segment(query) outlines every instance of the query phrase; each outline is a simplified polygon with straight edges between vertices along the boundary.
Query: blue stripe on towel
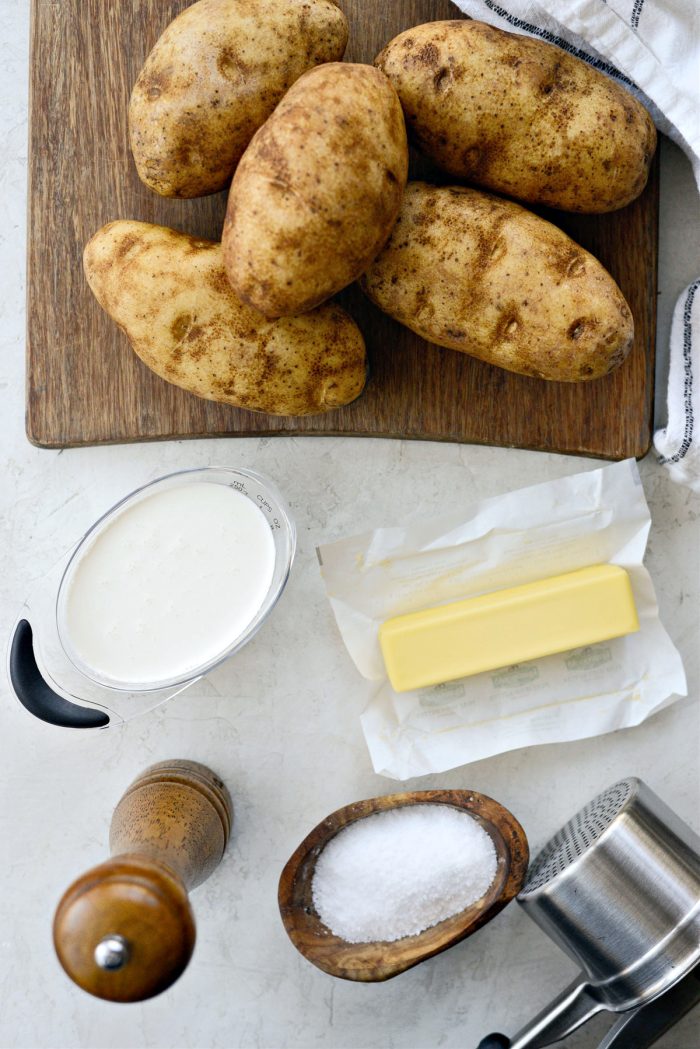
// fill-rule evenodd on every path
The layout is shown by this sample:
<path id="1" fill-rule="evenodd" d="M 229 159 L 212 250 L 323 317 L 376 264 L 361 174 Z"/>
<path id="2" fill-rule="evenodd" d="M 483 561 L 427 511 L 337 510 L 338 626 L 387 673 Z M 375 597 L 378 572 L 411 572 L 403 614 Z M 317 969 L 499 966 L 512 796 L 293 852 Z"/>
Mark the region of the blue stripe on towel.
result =
<path id="1" fill-rule="evenodd" d="M 598 69 L 615 78 L 629 87 L 638 90 L 637 85 L 623 74 L 615 67 L 599 58 L 595 58 L 581 49 L 577 48 L 562 38 L 533 24 L 512 15 L 493 0 L 483 0 L 484 5 L 495 14 L 507 21 L 513 26 L 556 45 L 567 52 L 585 61 L 594 68 Z M 645 0 L 641 0 L 642 5 Z"/>
<path id="2" fill-rule="evenodd" d="M 684 436 L 679 449 L 672 457 L 659 456 L 659 462 L 663 464 L 680 461 L 688 451 L 692 443 L 694 434 L 694 418 L 693 399 L 692 324 L 691 315 L 695 294 L 700 286 L 700 278 L 689 287 L 683 312 L 683 365 L 684 369 L 683 396 L 685 416 Z"/>

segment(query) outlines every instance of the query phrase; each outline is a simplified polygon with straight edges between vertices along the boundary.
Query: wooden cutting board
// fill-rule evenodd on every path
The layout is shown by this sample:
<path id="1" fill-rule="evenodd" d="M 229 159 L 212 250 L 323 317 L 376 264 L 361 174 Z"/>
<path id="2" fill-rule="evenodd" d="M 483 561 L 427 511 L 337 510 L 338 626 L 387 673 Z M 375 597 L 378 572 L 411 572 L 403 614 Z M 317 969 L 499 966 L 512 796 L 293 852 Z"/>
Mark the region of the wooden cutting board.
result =
<path id="1" fill-rule="evenodd" d="M 372 375 L 364 395 L 351 406 L 320 416 L 298 419 L 277 418 L 203 401 L 158 379 L 134 356 L 125 337 L 95 303 L 83 277 L 81 259 L 84 243 L 105 222 L 124 217 L 154 222 L 213 239 L 220 237 L 226 194 L 192 201 L 165 201 L 149 191 L 136 177 L 128 146 L 127 108 L 130 91 L 146 56 L 167 23 L 189 3 L 184 0 L 32 0 L 31 47 L 27 383 L 27 431 L 30 440 L 43 448 L 167 438 L 288 433 L 375 435 L 495 444 L 593 455 L 614 459 L 644 455 L 650 444 L 653 394 L 658 202 L 658 168 L 643 196 L 625 210 L 606 216 L 579 217 L 554 212 L 548 215 L 601 260 L 619 283 L 632 308 L 636 324 L 636 346 L 625 364 L 609 378 L 579 385 L 550 383 L 513 375 L 449 350 L 433 347 L 375 310 L 354 287 L 340 296 L 366 335 Z M 435 19 L 459 17 L 458 9 L 446 0 L 340 0 L 351 24 L 348 60 L 371 61 L 386 42 L 406 27 Z M 412 175 L 432 177 L 428 164 L 414 156 Z"/>

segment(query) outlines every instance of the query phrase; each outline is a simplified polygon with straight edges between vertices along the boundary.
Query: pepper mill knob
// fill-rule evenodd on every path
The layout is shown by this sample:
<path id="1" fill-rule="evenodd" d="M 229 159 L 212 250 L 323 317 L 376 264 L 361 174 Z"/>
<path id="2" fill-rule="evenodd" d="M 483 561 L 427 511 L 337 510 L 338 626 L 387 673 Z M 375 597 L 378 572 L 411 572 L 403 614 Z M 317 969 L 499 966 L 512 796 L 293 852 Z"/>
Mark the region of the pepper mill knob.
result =
<path id="1" fill-rule="evenodd" d="M 127 941 L 121 936 L 115 935 L 106 938 L 99 942 L 94 953 L 95 961 L 100 968 L 108 970 L 117 970 L 123 967 L 129 959 L 129 947 Z"/>
<path id="2" fill-rule="evenodd" d="M 230 834 L 233 813 L 230 796 L 222 781 L 209 769 L 198 763 L 181 760 L 162 762 L 149 768 L 130 786 L 115 808 L 109 833 L 112 858 L 79 877 L 62 896 L 54 920 L 54 943 L 59 960 L 71 979 L 90 994 L 112 1001 L 127 1002 L 141 1001 L 165 990 L 182 974 L 190 959 L 195 943 L 195 924 L 187 892 L 205 880 L 218 867 Z"/>

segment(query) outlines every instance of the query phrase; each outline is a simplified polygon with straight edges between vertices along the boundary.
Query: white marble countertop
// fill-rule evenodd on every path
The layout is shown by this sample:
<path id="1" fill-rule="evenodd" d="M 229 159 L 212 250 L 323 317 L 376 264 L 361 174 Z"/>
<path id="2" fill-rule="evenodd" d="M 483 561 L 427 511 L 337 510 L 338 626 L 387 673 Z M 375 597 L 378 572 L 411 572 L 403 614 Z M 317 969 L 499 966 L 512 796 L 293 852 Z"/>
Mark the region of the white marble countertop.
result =
<path id="1" fill-rule="evenodd" d="M 10 696 L 3 672 L 0 701 L 0 836 L 4 861 L 0 913 L 0 1045 L 10 1047 L 347 1047 L 460 1047 L 470 1049 L 489 1030 L 515 1031 L 574 975 L 574 967 L 514 904 L 470 940 L 385 985 L 359 986 L 327 978 L 297 955 L 284 933 L 276 907 L 277 878 L 285 860 L 307 831 L 333 809 L 356 799 L 393 791 L 397 784 L 373 774 L 358 721 L 372 687 L 357 674 L 338 637 L 324 594 L 314 552 L 318 542 L 439 511 L 448 497 L 454 505 L 591 467 L 590 461 L 509 450 L 393 441 L 317 438 L 196 441 L 54 452 L 33 449 L 24 437 L 23 406 L 28 0 L 0 0 L 4 31 L 0 45 L 0 290 L 2 415 L 0 635 L 6 639 L 24 598 L 55 560 L 114 498 L 171 469 L 216 463 L 252 466 L 274 477 L 290 499 L 301 540 L 293 578 L 276 615 L 239 657 L 202 686 L 126 727 L 88 735 L 50 728 L 29 717 Z M 195 955 L 186 973 L 167 993 L 145 1004 L 118 1007 L 90 998 L 70 983 L 55 960 L 50 935 L 55 902 L 76 875 L 107 856 L 108 825 L 113 806 L 131 779 L 150 763 L 169 757 L 188 757 L 209 763 L 229 784 L 237 811 L 233 839 L 220 869 L 192 896 L 199 934 Z M 691 825 L 700 826 L 698 759 L 700 498 L 673 484 L 651 456 L 640 467 L 653 521 L 647 564 L 655 581 L 663 620 L 685 660 L 690 695 L 635 729 L 570 744 L 526 749 L 407 784 L 409 788 L 470 787 L 497 798 L 519 816 L 535 849 L 593 795 L 624 775 L 639 774 Z M 700 270 L 700 218 L 689 166 L 677 149 L 663 148 L 659 320 L 659 415 L 662 422 L 666 340 L 675 296 Z M 698 1044 L 698 1016 L 690 1015 L 657 1044 L 664 1049 L 690 1049 Z M 601 1017 L 569 1040 L 570 1049 L 594 1049 L 610 1020 Z"/>

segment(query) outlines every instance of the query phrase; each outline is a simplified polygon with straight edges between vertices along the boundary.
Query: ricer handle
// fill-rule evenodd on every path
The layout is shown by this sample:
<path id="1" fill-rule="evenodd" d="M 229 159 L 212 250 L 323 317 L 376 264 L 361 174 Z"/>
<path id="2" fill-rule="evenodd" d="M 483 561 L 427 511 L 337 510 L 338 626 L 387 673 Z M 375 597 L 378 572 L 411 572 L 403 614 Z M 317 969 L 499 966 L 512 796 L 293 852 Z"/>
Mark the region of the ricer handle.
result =
<path id="1" fill-rule="evenodd" d="M 44 679 L 39 669 L 34 651 L 32 628 L 27 619 L 20 619 L 17 624 L 11 642 L 9 658 L 9 675 L 12 687 L 18 699 L 28 712 L 42 721 L 56 726 L 76 728 L 102 728 L 109 725 L 109 716 L 102 710 L 80 706 L 67 700 L 52 689 Z"/>
<path id="2" fill-rule="evenodd" d="M 491 1034 L 480 1042 L 477 1049 L 542 1049 L 562 1039 L 575 1030 L 604 1007 L 592 996 L 588 985 L 577 978 L 548 1006 L 510 1040 L 502 1034 Z"/>

